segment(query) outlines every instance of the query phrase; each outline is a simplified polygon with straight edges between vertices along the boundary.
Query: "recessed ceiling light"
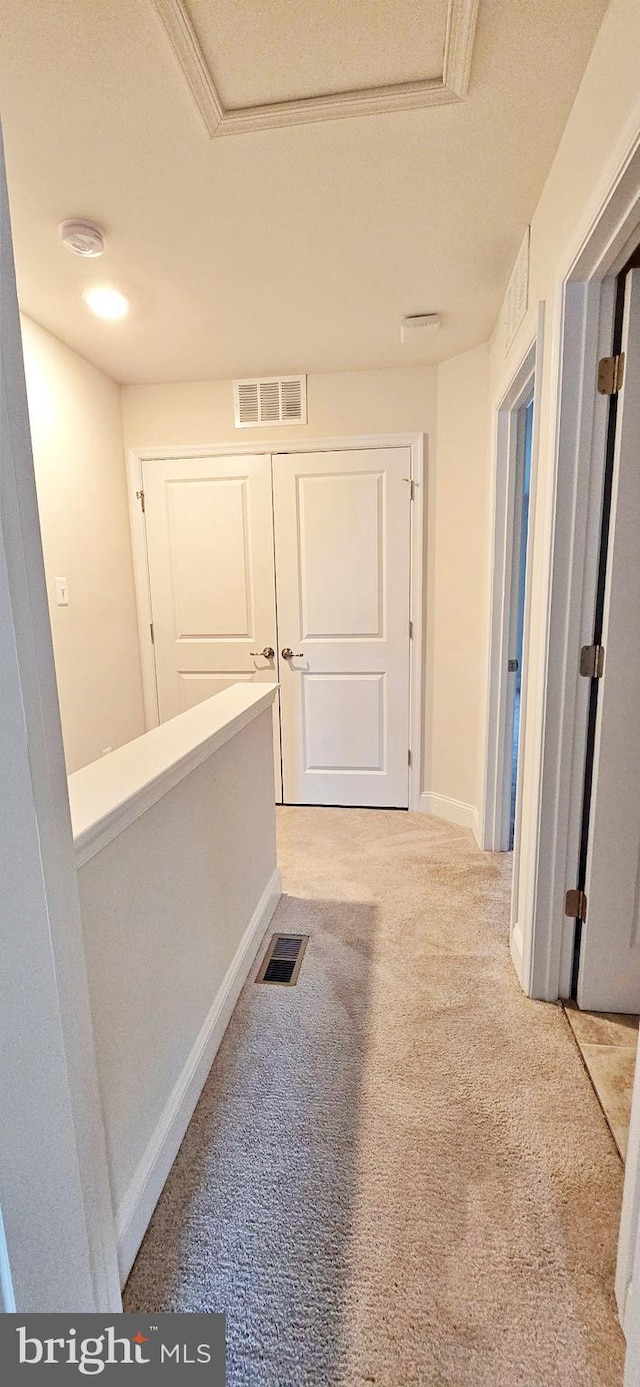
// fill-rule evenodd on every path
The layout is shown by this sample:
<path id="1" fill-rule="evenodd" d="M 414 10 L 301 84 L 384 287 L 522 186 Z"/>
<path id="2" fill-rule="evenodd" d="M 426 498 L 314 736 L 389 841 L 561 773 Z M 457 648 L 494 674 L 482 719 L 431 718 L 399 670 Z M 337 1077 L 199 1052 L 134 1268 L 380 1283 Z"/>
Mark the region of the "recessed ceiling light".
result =
<path id="1" fill-rule="evenodd" d="M 73 218 L 61 222 L 58 229 L 63 245 L 71 252 L 84 258 L 95 258 L 103 255 L 105 240 L 104 233 L 100 225 L 86 218 Z"/>
<path id="2" fill-rule="evenodd" d="M 107 287 L 93 287 L 84 291 L 82 297 L 90 309 L 99 317 L 109 320 L 117 320 L 126 315 L 130 306 L 129 301 L 124 294 L 115 289 Z"/>

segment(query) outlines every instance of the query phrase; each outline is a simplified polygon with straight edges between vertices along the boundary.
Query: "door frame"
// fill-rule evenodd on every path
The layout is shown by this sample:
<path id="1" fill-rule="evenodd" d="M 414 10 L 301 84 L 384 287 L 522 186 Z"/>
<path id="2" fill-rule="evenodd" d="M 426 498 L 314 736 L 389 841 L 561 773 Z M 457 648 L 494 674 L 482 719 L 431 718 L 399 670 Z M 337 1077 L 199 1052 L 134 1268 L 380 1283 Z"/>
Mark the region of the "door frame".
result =
<path id="1" fill-rule="evenodd" d="M 484 784 L 480 840 L 483 850 L 507 851 L 509 844 L 511 786 L 510 759 L 507 755 L 508 661 L 510 654 L 513 596 L 513 554 L 516 523 L 515 508 L 518 465 L 518 416 L 530 397 L 541 368 L 544 336 L 544 303 L 539 306 L 537 332 L 527 345 L 509 385 L 494 411 L 492 455 L 496 458 L 493 479 L 493 516 L 491 604 Z M 533 540 L 535 486 L 539 435 L 538 412 L 534 401 L 533 433 L 531 455 L 531 495 L 527 544 L 527 573 L 525 585 L 524 643 L 522 660 L 523 674 L 526 669 L 528 620 L 530 593 L 529 571 Z M 520 716 L 520 739 L 523 744 L 526 708 L 526 683 L 524 679 Z M 516 840 L 518 836 L 518 808 L 516 804 Z"/>
<path id="2" fill-rule="evenodd" d="M 640 597 L 636 560 L 638 532 L 628 518 L 639 511 L 636 458 L 640 418 L 635 392 L 640 385 L 640 244 L 629 267 L 616 280 L 615 336 L 610 350 L 627 354 L 622 393 L 605 397 L 607 424 L 605 476 L 606 502 L 601 508 L 597 602 L 587 641 L 605 645 L 604 679 L 585 679 L 590 694 L 584 770 L 580 859 L 576 887 L 586 892 L 588 922 L 576 924 L 573 948 L 572 989 L 580 1006 L 590 1010 L 639 1011 L 638 990 L 640 983 L 640 955 L 628 932 L 629 916 L 637 890 L 639 805 L 630 803 L 640 792 L 634 774 L 629 780 L 630 760 L 617 738 L 621 715 L 619 697 L 627 704 L 632 662 L 625 651 L 636 610 L 632 592 Z M 619 948 L 623 949 L 629 966 L 621 965 Z"/>
<path id="3" fill-rule="evenodd" d="M 527 824 L 521 840 L 520 886 L 522 927 L 518 950 L 511 951 L 523 990 L 532 997 L 553 1002 L 570 995 L 574 921 L 564 918 L 564 892 L 576 884 L 579 856 L 589 691 L 589 681 L 579 675 L 579 651 L 592 640 L 599 555 L 601 511 L 609 399 L 596 393 L 597 361 L 610 353 L 613 339 L 615 280 L 640 236 L 640 106 L 637 102 L 601 176 L 565 256 L 555 273 L 549 313 L 551 334 L 537 387 L 551 478 L 536 520 L 537 564 L 545 591 L 539 627 L 545 650 L 534 688 L 528 683 L 530 717 L 527 724 Z M 616 1274 L 616 1295 L 621 1324 L 630 1341 L 624 1382 L 631 1386 L 640 1356 L 640 1338 L 634 1320 L 640 1285 L 633 1272 L 640 1262 L 640 1070 L 636 1067 Z"/>
<path id="4" fill-rule="evenodd" d="M 423 657 L 425 613 L 425 534 L 427 484 L 424 433 L 364 435 L 331 438 L 283 440 L 279 437 L 269 441 L 206 445 L 168 446 L 130 449 L 127 456 L 127 480 L 146 728 L 157 726 L 159 721 L 153 644 L 151 637 L 151 602 L 145 521 L 139 497 L 142 490 L 143 464 L 154 461 L 250 454 L 272 457 L 276 454 L 406 447 L 410 449 L 410 481 L 412 489 L 410 544 L 410 719 L 409 810 L 419 811 L 422 786 L 424 678 Z"/>
<path id="5" fill-rule="evenodd" d="M 533 753 L 540 778 L 528 788 L 531 800 L 527 842 L 522 844 L 521 891 L 526 900 L 519 954 L 514 960 L 523 989 L 532 997 L 551 1001 L 570 996 L 574 924 L 564 916 L 565 891 L 577 884 L 589 689 L 579 672 L 579 651 L 591 641 L 599 556 L 599 536 L 609 397 L 596 395 L 597 360 L 611 351 L 616 278 L 640 232 L 640 106 L 632 124 L 633 136 L 622 143 L 583 218 L 582 228 L 555 279 L 552 308 L 553 332 L 546 369 L 550 403 L 545 432 L 553 453 L 554 486 L 549 489 L 541 531 L 549 561 L 549 581 L 545 597 L 546 663 L 542 687 L 529 692 L 543 733 Z"/>

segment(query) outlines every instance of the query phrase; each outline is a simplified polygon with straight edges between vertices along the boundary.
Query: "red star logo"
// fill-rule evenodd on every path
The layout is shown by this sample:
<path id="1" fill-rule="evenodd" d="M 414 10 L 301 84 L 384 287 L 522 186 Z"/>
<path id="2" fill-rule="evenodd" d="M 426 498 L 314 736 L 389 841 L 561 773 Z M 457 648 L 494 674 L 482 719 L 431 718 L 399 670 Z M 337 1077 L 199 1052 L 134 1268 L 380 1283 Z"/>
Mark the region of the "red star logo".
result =
<path id="1" fill-rule="evenodd" d="M 139 1344 L 141 1344 L 148 1341 L 148 1336 L 144 1336 L 139 1330 L 136 1335 L 132 1337 L 132 1342 Z"/>

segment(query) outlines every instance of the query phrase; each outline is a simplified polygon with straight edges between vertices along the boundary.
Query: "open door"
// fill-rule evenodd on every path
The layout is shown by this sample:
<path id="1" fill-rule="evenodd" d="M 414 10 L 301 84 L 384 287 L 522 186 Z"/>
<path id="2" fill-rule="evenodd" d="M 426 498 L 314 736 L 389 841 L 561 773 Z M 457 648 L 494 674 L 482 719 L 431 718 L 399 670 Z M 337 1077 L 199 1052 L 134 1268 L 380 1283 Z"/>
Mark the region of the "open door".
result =
<path id="1" fill-rule="evenodd" d="M 581 1009 L 621 1012 L 640 1012 L 640 269 L 631 269 L 626 276 L 621 349 L 624 354 L 623 377 L 612 419 L 611 509 L 603 524 L 603 551 L 601 561 L 601 620 L 596 619 L 595 643 L 604 649 L 603 674 L 592 683 L 592 725 L 594 730 L 591 790 L 589 797 L 589 766 L 587 770 L 585 850 L 586 921 L 580 929 L 576 996 Z"/>

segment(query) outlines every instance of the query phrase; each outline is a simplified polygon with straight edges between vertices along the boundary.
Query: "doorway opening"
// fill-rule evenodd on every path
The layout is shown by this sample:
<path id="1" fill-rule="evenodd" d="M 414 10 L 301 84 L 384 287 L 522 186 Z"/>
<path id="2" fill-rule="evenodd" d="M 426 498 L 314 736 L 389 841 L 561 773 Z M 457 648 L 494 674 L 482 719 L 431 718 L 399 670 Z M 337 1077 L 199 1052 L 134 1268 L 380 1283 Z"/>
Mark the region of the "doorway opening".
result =
<path id="1" fill-rule="evenodd" d="M 591 642 L 581 649 L 580 673 L 588 680 L 588 704 L 577 888 L 566 897 L 575 913 L 570 1000 L 567 1004 L 567 1015 L 623 1161 L 627 1151 L 640 1010 L 639 884 L 640 880 L 640 754 L 640 641 L 636 616 L 640 602 L 640 562 L 636 538 L 640 521 L 640 482 L 636 463 L 640 439 L 640 255 L 636 249 L 616 278 L 611 353 L 600 359 L 597 391 L 608 398 L 593 621 L 586 633 Z"/>
<path id="2" fill-rule="evenodd" d="M 514 851 L 514 893 L 517 886 L 518 827 L 520 808 L 519 767 L 525 727 L 528 612 L 528 559 L 532 546 L 531 523 L 537 437 L 535 398 L 536 361 L 541 348 L 543 317 L 540 311 L 537 336 L 530 345 L 511 384 L 496 410 L 496 453 L 492 609 L 488 701 L 486 763 L 482 846 L 489 851 Z M 513 921 L 517 923 L 517 899 L 514 894 Z"/>
<path id="3" fill-rule="evenodd" d="M 594 610 L 590 644 L 582 647 L 581 672 L 589 681 L 588 709 L 577 887 L 571 986 L 571 995 L 583 1010 L 640 1012 L 640 949 L 637 938 L 640 855 L 640 796 L 637 792 L 639 762 L 633 764 L 634 744 L 640 734 L 637 697 L 640 693 L 640 641 L 634 640 L 636 600 L 640 592 L 640 563 L 635 542 L 640 514 L 640 490 L 635 462 L 640 441 L 640 408 L 636 399 L 640 388 L 640 251 L 636 249 L 616 278 L 612 351 L 600 361 L 598 392 L 609 397 Z M 618 927 L 611 922 L 612 909 L 621 918 Z M 589 933 L 584 928 L 589 901 Z"/>
<path id="4" fill-rule="evenodd" d="M 622 888 L 625 874 L 618 871 L 623 840 L 630 834 L 639 805 L 637 775 L 631 796 L 617 784 L 606 838 L 602 837 L 609 889 L 601 897 L 606 930 L 597 930 L 598 889 L 595 893 L 594 801 L 590 813 L 590 840 L 586 860 L 586 929 L 581 932 L 579 969 L 574 968 L 575 914 L 566 915 L 568 891 L 578 890 L 590 681 L 580 673 L 582 647 L 594 642 L 609 403 L 596 389 L 600 362 L 614 354 L 616 279 L 638 244 L 640 229 L 640 147 L 636 139 L 621 163 L 612 155 L 609 186 L 604 197 L 599 190 L 589 217 L 589 232 L 569 248 L 557 279 L 563 289 L 561 331 L 545 411 L 549 438 L 553 439 L 554 464 L 545 519 L 550 531 L 549 570 L 543 574 L 535 611 L 543 617 L 536 686 L 530 690 L 532 776 L 529 781 L 526 825 L 521 837 L 522 875 L 521 947 L 514 963 L 524 991 L 540 1000 L 570 999 L 573 973 L 580 1017 L 592 1022 L 592 1013 L 634 1016 L 637 1002 L 621 995 L 631 981 L 632 967 L 626 967 L 611 934 L 625 924 L 628 962 L 636 949 L 637 860 L 630 905 L 622 909 L 610 888 Z M 640 1286 L 634 1263 L 640 1208 L 640 1080 L 636 1077 L 632 1101 L 615 1294 L 625 1333 L 632 1324 L 630 1287 Z M 626 501 L 616 509 L 621 521 L 633 521 L 636 578 L 621 589 L 631 607 L 619 647 L 622 702 L 608 729 L 626 736 L 626 750 L 621 762 L 624 779 L 633 769 L 637 737 L 632 734 L 640 697 L 635 681 L 638 600 L 637 517 Z M 613 627 L 603 621 L 604 670 L 598 693 L 597 761 L 604 767 L 604 701 L 615 684 Z M 617 995 L 587 992 L 587 978 L 602 983 L 614 967 Z M 587 948 L 599 949 L 601 966 L 587 971 Z M 622 397 L 638 411 L 640 387 Z M 583 1042 L 597 1047 L 604 1060 L 603 1043 L 594 1032 Z M 612 611 L 611 583 L 604 610 Z M 631 381 L 625 359 L 624 392 Z M 627 477 L 637 477 L 637 467 L 627 470 Z"/>
<path id="5" fill-rule="evenodd" d="M 530 397 L 517 410 L 516 439 L 516 465 L 514 511 L 514 535 L 512 557 L 511 644 L 513 652 L 508 661 L 508 671 L 512 676 L 506 729 L 511 745 L 511 783 L 510 792 L 508 848 L 513 851 L 515 837 L 516 811 L 522 699 L 523 695 L 523 659 L 527 562 L 527 547 L 529 516 L 534 402 L 532 385 Z"/>

